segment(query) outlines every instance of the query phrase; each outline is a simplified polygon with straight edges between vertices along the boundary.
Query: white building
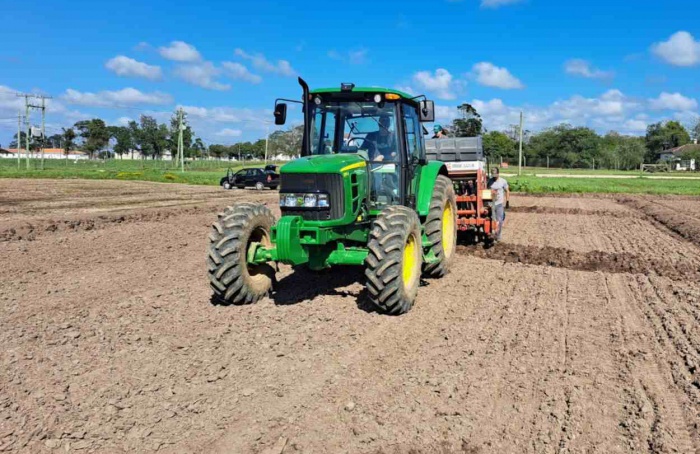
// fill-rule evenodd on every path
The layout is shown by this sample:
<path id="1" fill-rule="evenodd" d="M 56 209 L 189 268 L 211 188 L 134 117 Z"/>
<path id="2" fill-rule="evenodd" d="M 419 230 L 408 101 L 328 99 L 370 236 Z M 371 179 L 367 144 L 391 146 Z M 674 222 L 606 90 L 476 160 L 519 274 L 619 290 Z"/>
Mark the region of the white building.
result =
<path id="1" fill-rule="evenodd" d="M 88 155 L 82 151 L 76 150 L 69 150 L 67 157 L 64 153 L 64 150 L 59 148 L 46 148 L 44 151 L 44 159 L 60 159 L 77 160 L 88 159 Z M 22 149 L 12 149 L 0 149 L 0 158 L 17 159 L 18 150 L 23 160 L 26 157 L 26 150 Z M 32 158 L 41 158 L 42 155 L 41 151 L 31 150 L 29 157 Z"/>

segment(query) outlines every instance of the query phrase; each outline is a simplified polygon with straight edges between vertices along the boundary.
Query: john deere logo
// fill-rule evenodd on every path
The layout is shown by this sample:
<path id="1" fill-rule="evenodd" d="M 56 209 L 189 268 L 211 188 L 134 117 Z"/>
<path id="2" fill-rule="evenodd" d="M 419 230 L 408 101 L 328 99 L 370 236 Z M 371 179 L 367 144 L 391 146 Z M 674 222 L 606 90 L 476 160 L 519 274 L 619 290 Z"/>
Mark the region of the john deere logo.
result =
<path id="1" fill-rule="evenodd" d="M 297 197 L 297 201 L 296 199 L 297 205 L 303 205 L 303 197 Z"/>

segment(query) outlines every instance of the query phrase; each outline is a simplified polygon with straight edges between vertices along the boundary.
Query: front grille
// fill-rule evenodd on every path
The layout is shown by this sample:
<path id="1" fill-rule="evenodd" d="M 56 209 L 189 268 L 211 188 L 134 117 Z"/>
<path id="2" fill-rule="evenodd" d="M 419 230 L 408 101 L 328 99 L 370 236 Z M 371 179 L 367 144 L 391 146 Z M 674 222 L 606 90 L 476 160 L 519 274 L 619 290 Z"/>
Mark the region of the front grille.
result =
<path id="1" fill-rule="evenodd" d="M 342 218 L 344 213 L 344 195 L 342 175 L 338 174 L 288 173 L 283 173 L 280 178 L 280 193 L 305 193 L 324 192 L 329 194 L 330 200 L 330 210 L 304 210 L 293 208 L 289 208 L 281 207 L 282 215 L 298 215 L 307 220 L 333 220 Z"/>

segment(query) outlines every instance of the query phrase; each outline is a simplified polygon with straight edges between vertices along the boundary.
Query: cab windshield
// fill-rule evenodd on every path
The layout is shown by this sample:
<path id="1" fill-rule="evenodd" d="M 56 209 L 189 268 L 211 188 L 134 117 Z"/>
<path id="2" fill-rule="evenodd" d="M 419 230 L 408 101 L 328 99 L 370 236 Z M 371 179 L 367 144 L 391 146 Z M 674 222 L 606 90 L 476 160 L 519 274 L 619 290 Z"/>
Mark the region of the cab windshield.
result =
<path id="1" fill-rule="evenodd" d="M 368 160 L 371 174 L 370 203 L 374 209 L 379 209 L 383 206 L 399 204 L 399 170 L 400 166 L 399 143 L 396 125 L 396 104 L 391 102 L 379 103 L 364 101 L 321 101 L 321 104 L 311 103 L 311 117 L 310 146 L 312 155 L 318 155 L 342 153 L 358 153 Z"/>
<path id="2" fill-rule="evenodd" d="M 379 162 L 398 161 L 398 138 L 396 130 L 396 123 L 395 104 L 389 102 L 380 104 L 364 101 L 324 102 L 318 105 L 312 104 L 310 145 L 312 155 L 343 153 L 360 153 L 368 160 Z"/>

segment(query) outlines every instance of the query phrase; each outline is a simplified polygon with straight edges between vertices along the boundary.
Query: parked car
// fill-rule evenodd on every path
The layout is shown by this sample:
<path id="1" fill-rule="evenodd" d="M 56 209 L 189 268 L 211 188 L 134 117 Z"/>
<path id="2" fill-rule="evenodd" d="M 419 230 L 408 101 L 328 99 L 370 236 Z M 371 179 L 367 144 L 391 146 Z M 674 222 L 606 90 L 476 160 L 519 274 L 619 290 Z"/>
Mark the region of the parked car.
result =
<path id="1" fill-rule="evenodd" d="M 225 189 L 252 187 L 258 190 L 269 188 L 275 190 L 279 184 L 279 174 L 273 171 L 270 171 L 259 168 L 245 168 L 235 172 L 228 168 L 227 175 L 220 180 L 220 185 Z"/>

